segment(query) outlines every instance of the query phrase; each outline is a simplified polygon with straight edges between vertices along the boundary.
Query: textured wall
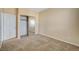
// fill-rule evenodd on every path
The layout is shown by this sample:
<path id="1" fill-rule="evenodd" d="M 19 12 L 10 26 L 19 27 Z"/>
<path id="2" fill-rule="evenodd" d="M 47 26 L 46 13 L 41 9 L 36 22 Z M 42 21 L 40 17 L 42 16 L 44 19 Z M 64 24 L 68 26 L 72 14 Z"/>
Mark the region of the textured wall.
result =
<path id="1" fill-rule="evenodd" d="M 40 17 L 39 24 L 39 33 L 46 35 L 50 37 L 55 38 L 59 40 L 65 41 L 76 45 L 79 45 L 79 20 L 78 22 L 79 18 L 79 9 L 66 9 L 62 8 L 64 9 L 61 8 L 59 9 L 49 9 L 44 11 L 39 14 L 39 19 Z"/>
<path id="2" fill-rule="evenodd" d="M 0 8 L 0 12 L 2 12 L 10 14 L 16 14 L 16 9 L 14 8 Z"/>

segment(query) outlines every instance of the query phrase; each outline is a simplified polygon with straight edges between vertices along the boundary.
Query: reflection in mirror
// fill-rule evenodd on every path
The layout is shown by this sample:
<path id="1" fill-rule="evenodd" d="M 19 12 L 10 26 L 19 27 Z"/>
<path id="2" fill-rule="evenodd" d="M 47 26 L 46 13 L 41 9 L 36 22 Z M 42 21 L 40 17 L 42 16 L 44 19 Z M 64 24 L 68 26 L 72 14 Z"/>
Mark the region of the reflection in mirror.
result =
<path id="1" fill-rule="evenodd" d="M 35 34 L 35 17 L 31 16 L 29 18 L 29 32 L 30 36 L 31 34 Z"/>

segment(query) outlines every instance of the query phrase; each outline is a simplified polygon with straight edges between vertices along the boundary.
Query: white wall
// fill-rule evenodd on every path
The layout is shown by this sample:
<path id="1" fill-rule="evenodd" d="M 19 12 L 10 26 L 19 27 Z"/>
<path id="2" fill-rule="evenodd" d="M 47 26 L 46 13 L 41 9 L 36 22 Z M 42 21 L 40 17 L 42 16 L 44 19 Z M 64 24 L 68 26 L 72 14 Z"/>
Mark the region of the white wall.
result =
<path id="1" fill-rule="evenodd" d="M 54 8 L 56 9 L 53 8 L 51 9 L 49 9 L 44 11 L 39 14 L 39 19 L 40 17 L 39 24 L 39 33 L 43 34 L 50 37 L 54 38 L 58 40 L 64 41 L 72 44 L 77 45 L 79 46 L 79 24 L 78 19 L 79 21 L 79 15 L 78 17 L 79 13 L 79 10 L 77 9 L 70 9 L 64 8 L 66 9 L 62 8 L 56 8 L 58 9 Z"/>

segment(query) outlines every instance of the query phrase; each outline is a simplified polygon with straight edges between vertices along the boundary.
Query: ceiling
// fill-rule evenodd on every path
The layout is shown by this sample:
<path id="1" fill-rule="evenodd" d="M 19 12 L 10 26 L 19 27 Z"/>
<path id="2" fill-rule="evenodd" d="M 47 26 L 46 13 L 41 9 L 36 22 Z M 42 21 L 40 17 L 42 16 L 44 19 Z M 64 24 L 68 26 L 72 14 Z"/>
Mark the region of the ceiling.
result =
<path id="1" fill-rule="evenodd" d="M 48 8 L 28 8 L 31 10 L 35 12 L 40 12 L 46 10 Z"/>

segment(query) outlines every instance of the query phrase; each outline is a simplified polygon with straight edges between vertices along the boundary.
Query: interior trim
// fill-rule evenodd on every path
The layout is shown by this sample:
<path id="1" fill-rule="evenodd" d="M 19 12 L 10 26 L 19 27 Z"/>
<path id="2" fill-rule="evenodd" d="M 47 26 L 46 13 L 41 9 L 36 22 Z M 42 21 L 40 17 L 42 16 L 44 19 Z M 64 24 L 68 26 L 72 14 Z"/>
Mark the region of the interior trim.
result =
<path id="1" fill-rule="evenodd" d="M 47 37 L 55 39 L 66 43 L 79 47 L 79 44 L 77 44 L 66 41 L 58 39 L 52 36 L 41 33 L 39 33 L 40 35 L 47 36 Z"/>

